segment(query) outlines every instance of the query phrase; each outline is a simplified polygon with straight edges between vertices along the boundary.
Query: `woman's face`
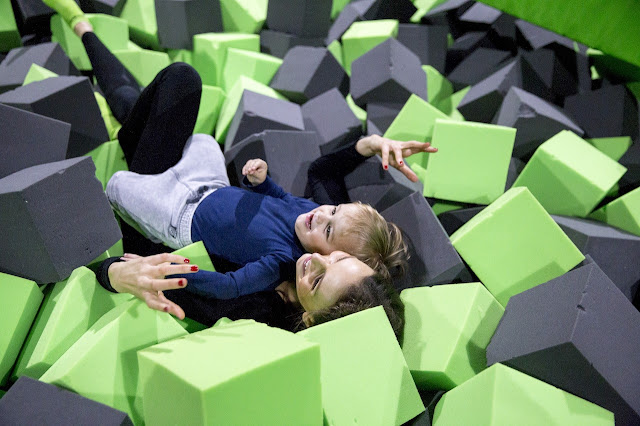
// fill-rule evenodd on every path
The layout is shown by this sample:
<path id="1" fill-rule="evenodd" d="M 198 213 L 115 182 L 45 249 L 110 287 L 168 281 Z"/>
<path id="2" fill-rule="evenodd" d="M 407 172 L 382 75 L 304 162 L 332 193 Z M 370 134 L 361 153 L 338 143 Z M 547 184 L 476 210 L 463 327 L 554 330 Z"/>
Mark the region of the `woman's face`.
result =
<path id="1" fill-rule="evenodd" d="M 374 270 L 353 256 L 341 251 L 333 251 L 330 255 L 310 254 L 305 254 L 299 258 L 296 264 L 296 290 L 299 301 L 306 312 L 311 312 L 329 307 L 335 304 L 346 289 L 360 282 L 366 277 L 374 274 Z"/>

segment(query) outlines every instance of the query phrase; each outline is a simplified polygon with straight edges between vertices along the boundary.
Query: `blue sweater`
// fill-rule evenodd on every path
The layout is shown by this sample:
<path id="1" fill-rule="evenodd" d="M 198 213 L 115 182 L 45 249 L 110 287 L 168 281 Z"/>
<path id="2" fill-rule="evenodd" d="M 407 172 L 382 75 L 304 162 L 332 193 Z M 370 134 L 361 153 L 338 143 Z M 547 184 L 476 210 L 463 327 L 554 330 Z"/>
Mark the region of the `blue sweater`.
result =
<path id="1" fill-rule="evenodd" d="M 186 288 L 195 293 L 219 299 L 229 299 L 265 290 L 272 290 L 284 280 L 292 279 L 295 262 L 305 252 L 295 233 L 294 227 L 297 216 L 315 209 L 319 205 L 304 198 L 296 197 L 286 192 L 268 177 L 263 183 L 254 187 L 247 185 L 251 191 L 235 187 L 226 187 L 217 190 L 205 198 L 196 209 L 192 223 L 192 241 L 202 241 L 209 253 L 244 266 L 236 271 L 223 274 L 218 272 L 200 271 L 194 274 L 184 275 L 190 284 Z"/>

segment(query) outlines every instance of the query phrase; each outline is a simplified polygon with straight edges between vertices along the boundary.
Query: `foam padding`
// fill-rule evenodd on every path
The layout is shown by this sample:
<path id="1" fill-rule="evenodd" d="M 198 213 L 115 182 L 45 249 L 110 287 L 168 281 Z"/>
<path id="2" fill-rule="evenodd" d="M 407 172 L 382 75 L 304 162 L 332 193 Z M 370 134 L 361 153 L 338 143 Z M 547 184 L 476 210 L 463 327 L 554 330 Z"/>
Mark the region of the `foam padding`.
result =
<path id="1" fill-rule="evenodd" d="M 322 401 L 327 424 L 371 424 L 399 425 L 420 414 L 424 408 L 398 343 L 383 308 L 375 307 L 301 331 L 298 334 L 320 345 L 321 365 Z"/>
<path id="2" fill-rule="evenodd" d="M 213 265 L 210 257 L 202 241 L 198 241 L 182 248 L 174 251 L 173 254 L 180 255 L 189 259 L 191 264 L 197 265 L 200 269 L 210 271 L 215 271 L 214 265 Z"/>
<path id="3" fill-rule="evenodd" d="M 268 5 L 268 0 L 220 0 L 222 12 L 223 27 L 225 32 L 258 33 L 262 28 L 266 20 Z"/>
<path id="4" fill-rule="evenodd" d="M 258 35 L 251 34 L 229 33 L 208 33 L 206 34 L 198 34 L 193 37 L 193 65 L 200 75 L 203 83 L 209 85 L 220 86 L 222 82 L 222 75 L 226 59 L 227 49 L 231 47 L 257 52 L 260 50 L 260 40 Z"/>
<path id="5" fill-rule="evenodd" d="M 609 203 L 594 212 L 589 217 L 606 223 L 634 234 L 640 236 L 640 187 L 633 190 Z"/>
<path id="6" fill-rule="evenodd" d="M 140 85 L 144 87 L 150 84 L 158 73 L 172 63 L 167 53 L 143 49 L 137 50 L 128 50 L 114 50 L 113 53 L 117 58 L 133 76 Z"/>
<path id="7" fill-rule="evenodd" d="M 276 73 L 283 63 L 282 59 L 266 54 L 242 49 L 228 48 L 220 86 L 225 90 L 230 90 L 237 81 L 239 76 L 244 75 L 268 86 Z"/>
<path id="8" fill-rule="evenodd" d="M 445 73 L 445 66 L 447 46 L 447 37 L 448 31 L 446 26 L 432 25 L 400 24 L 398 28 L 397 39 L 406 46 L 419 57 L 422 64 L 426 66 L 431 66 L 440 73 Z"/>
<path id="9" fill-rule="evenodd" d="M 403 353 L 417 387 L 422 390 L 449 390 L 461 384 L 486 368 L 486 348 L 504 312 L 504 308 L 500 305 L 481 283 L 466 283 L 407 289 L 402 291 L 401 298 L 405 305 L 405 324 L 403 346 Z"/>
<path id="10" fill-rule="evenodd" d="M 223 26 L 220 1 L 192 0 L 188 1 L 172 0 L 155 0 L 156 19 L 158 30 L 158 40 L 161 47 L 175 49 L 193 49 L 193 35 L 204 33 L 222 32 Z"/>
<path id="11" fill-rule="evenodd" d="M 284 32 L 269 30 L 262 30 L 260 33 L 260 47 L 262 52 L 267 53 L 279 58 L 284 58 L 290 49 L 297 46 L 324 47 L 324 41 L 322 37 L 315 37 L 307 38 Z"/>
<path id="12" fill-rule="evenodd" d="M 510 297 L 565 273 L 582 261 L 584 257 L 578 249 L 562 231 L 527 188 L 512 188 L 486 208 L 476 215 L 451 236 L 451 242 L 461 256 L 499 302 L 505 307 Z"/>
<path id="13" fill-rule="evenodd" d="M 267 26 L 272 30 L 291 34 L 302 37 L 324 37 L 328 32 L 331 20 L 332 0 L 269 0 L 268 4 L 267 19 Z"/>
<path id="14" fill-rule="evenodd" d="M 6 52 L 22 45 L 16 22 L 14 13 L 10 2 L 3 2 L 0 6 L 0 52 Z"/>
<path id="15" fill-rule="evenodd" d="M 197 118 L 193 133 L 213 134 L 216 124 L 218 120 L 223 103 L 226 98 L 226 93 L 221 88 L 207 85 L 203 85 L 201 99 Z"/>
<path id="16" fill-rule="evenodd" d="M 376 20 L 370 21 L 355 22 L 351 26 L 342 36 L 343 55 L 344 65 L 347 73 L 351 73 L 351 66 L 352 62 L 376 46 L 388 39 L 397 37 L 398 29 L 399 24 L 397 20 Z"/>
<path id="17" fill-rule="evenodd" d="M 121 18 L 126 20 L 129 26 L 130 39 L 138 45 L 142 47 L 158 50 L 160 49 L 158 38 L 158 31 L 155 10 L 155 0 L 127 0 L 120 15 Z"/>
<path id="18" fill-rule="evenodd" d="M 128 166 L 125 159 L 124 154 L 118 140 L 113 140 L 102 144 L 87 154 L 87 155 L 91 157 L 96 167 L 96 176 L 101 183 L 104 190 L 111 177 L 118 171 L 128 171 Z"/>
<path id="19" fill-rule="evenodd" d="M 629 136 L 622 136 L 618 137 L 612 137 L 598 138 L 584 139 L 605 154 L 614 160 L 617 161 L 623 156 L 632 144 L 633 142 Z"/>
<path id="20" fill-rule="evenodd" d="M 139 393 L 143 401 L 145 423 L 150 424 L 253 424 L 258 419 L 261 424 L 290 424 L 321 425 L 323 421 L 320 382 L 320 346 L 288 332 L 248 320 L 240 320 L 233 322 L 222 322 L 211 328 L 139 351 L 140 378 Z M 285 409 L 279 408 L 281 401 L 296 401 Z"/>

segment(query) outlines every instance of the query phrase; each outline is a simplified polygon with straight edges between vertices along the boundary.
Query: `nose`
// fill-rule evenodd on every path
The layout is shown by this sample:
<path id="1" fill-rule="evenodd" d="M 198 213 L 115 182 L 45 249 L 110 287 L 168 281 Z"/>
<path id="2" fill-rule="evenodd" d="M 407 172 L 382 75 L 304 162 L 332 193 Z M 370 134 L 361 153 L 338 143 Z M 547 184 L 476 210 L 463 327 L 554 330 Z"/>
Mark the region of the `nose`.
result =
<path id="1" fill-rule="evenodd" d="M 326 268 L 328 261 L 327 257 L 322 255 L 318 253 L 313 253 L 311 259 L 311 263 L 312 267 L 317 268 Z"/>

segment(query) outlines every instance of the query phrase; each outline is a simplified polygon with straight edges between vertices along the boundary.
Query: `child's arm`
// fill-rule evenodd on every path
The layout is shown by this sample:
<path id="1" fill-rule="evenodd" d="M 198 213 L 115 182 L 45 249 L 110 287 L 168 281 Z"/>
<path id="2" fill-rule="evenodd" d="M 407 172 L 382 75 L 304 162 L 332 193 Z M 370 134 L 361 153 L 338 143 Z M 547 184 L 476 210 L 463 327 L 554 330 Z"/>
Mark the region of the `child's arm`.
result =
<path id="1" fill-rule="evenodd" d="M 242 183 L 249 189 L 255 192 L 277 198 L 285 199 L 293 196 L 285 191 L 278 185 L 267 175 L 268 167 L 267 163 L 261 159 L 253 159 L 248 161 L 243 168 L 242 172 L 245 177 Z"/>

